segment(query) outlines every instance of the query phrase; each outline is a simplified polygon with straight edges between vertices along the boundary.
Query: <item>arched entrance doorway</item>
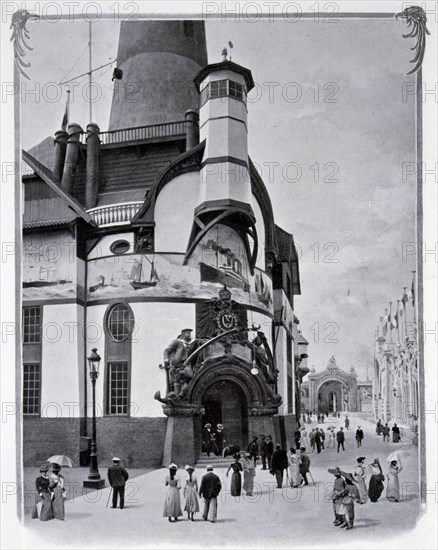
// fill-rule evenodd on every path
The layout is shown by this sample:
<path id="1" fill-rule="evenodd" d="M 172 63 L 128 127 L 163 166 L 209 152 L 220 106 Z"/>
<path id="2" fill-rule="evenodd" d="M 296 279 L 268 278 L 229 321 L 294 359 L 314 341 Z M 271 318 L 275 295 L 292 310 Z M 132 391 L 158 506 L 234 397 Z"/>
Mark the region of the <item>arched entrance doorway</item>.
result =
<path id="1" fill-rule="evenodd" d="M 237 445 L 242 448 L 246 447 L 248 440 L 248 404 L 245 394 L 238 384 L 228 380 L 221 380 L 210 385 L 204 393 L 202 400 L 202 405 L 205 411 L 202 422 L 203 427 L 206 423 L 212 423 L 213 431 L 218 424 L 222 424 L 224 428 L 224 436 L 225 444 Z"/>
<path id="2" fill-rule="evenodd" d="M 330 414 L 335 412 L 339 412 L 343 410 L 342 396 L 341 381 L 332 381 L 325 382 L 321 385 L 318 391 L 318 412 L 326 414 Z"/>

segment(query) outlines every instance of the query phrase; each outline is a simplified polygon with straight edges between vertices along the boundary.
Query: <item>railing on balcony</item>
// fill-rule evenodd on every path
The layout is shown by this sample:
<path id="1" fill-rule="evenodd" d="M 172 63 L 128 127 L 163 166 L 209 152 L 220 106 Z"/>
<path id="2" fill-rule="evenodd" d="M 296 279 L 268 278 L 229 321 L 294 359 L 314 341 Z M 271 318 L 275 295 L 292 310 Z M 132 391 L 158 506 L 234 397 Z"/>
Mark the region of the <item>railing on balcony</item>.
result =
<path id="1" fill-rule="evenodd" d="M 126 142 L 141 141 L 151 139 L 184 135 L 186 131 L 186 121 L 177 121 L 153 125 L 134 127 L 116 130 L 101 132 L 100 134 L 101 144 L 106 145 Z M 86 138 L 86 133 L 83 136 L 84 143 Z"/>
<path id="2" fill-rule="evenodd" d="M 93 218 L 99 227 L 121 225 L 128 225 L 143 203 L 138 201 L 130 202 L 107 205 L 86 210 Z"/>

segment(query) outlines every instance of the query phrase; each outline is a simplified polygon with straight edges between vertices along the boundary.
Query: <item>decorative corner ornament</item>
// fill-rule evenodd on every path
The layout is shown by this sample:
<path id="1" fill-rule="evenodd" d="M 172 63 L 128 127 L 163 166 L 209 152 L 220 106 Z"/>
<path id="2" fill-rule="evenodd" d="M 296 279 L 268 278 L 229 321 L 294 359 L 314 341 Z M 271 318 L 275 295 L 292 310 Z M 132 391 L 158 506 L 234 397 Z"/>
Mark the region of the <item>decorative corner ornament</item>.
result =
<path id="1" fill-rule="evenodd" d="M 426 41 L 426 34 L 431 35 L 426 26 L 427 20 L 425 11 L 419 6 L 409 6 L 402 12 L 396 13 L 395 17 L 397 20 L 401 18 L 405 20 L 409 29 L 412 28 L 407 34 L 403 34 L 403 38 L 416 38 L 416 43 L 410 50 L 416 50 L 415 57 L 408 62 L 416 64 L 413 69 L 407 73 L 408 75 L 418 71 L 422 64 L 424 56 Z"/>
<path id="2" fill-rule="evenodd" d="M 30 80 L 24 69 L 30 67 L 30 63 L 26 63 L 22 58 L 27 54 L 26 50 L 33 50 L 26 41 L 30 39 L 30 34 L 25 25 L 30 18 L 36 20 L 41 18 L 37 15 L 33 15 L 28 10 L 19 10 L 12 15 L 12 17 L 10 29 L 13 29 L 10 41 L 14 41 L 14 46 L 15 64 L 19 71 L 26 79 Z"/>

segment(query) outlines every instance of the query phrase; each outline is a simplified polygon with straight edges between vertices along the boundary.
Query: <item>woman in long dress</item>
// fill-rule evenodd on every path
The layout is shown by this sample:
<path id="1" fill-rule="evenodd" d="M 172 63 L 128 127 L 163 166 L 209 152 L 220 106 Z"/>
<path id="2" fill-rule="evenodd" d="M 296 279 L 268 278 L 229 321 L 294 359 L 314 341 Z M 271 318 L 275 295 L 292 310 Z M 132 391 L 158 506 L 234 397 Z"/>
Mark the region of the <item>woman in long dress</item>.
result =
<path id="1" fill-rule="evenodd" d="M 255 471 L 255 466 L 250 454 L 251 453 L 246 453 L 244 460 L 243 467 L 244 475 L 243 488 L 248 496 L 252 496 L 254 483 Z"/>
<path id="2" fill-rule="evenodd" d="M 240 462 L 240 454 L 236 453 L 238 454 L 233 455 L 235 462 L 231 464 L 227 471 L 226 476 L 228 477 L 230 469 L 233 470 L 231 481 L 231 496 L 241 496 L 241 490 L 242 486 L 241 477 L 242 466 Z"/>
<path id="3" fill-rule="evenodd" d="M 65 516 L 65 511 L 64 504 L 66 496 L 65 491 L 65 482 L 64 478 L 62 474 L 60 474 L 61 468 L 60 464 L 52 463 L 52 472 L 50 476 L 50 487 L 53 493 L 52 498 L 52 502 L 53 514 L 55 519 L 64 520 Z"/>
<path id="4" fill-rule="evenodd" d="M 193 475 L 194 469 L 192 466 L 187 465 L 185 468 L 189 475 L 184 489 L 185 505 L 184 510 L 187 512 L 189 520 L 194 521 L 194 513 L 199 512 L 199 505 L 197 493 L 198 491 L 198 485 L 196 476 Z"/>
<path id="5" fill-rule="evenodd" d="M 364 465 L 365 457 L 359 457 L 357 460 L 357 465 L 352 474 L 353 477 L 358 489 L 359 495 L 359 500 L 360 504 L 364 504 L 368 501 L 368 497 L 366 485 L 366 471 Z"/>
<path id="6" fill-rule="evenodd" d="M 377 457 L 372 464 L 370 464 L 371 477 L 369 482 L 368 495 L 371 502 L 377 502 L 381 495 L 383 491 L 384 487 L 383 480 L 384 482 L 384 477 L 380 463 Z"/>
<path id="7" fill-rule="evenodd" d="M 54 519 L 52 504 L 52 491 L 50 487 L 50 480 L 48 474 L 49 466 L 43 464 L 40 469 L 40 476 L 36 480 L 36 488 L 38 495 L 38 501 L 42 502 L 42 506 L 40 514 L 40 521 L 46 521 Z"/>
<path id="8" fill-rule="evenodd" d="M 300 446 L 306 448 L 306 450 L 309 450 L 310 448 L 310 443 L 307 430 L 306 430 L 304 426 L 301 431 L 301 441 Z"/>
<path id="9" fill-rule="evenodd" d="M 294 448 L 290 448 L 290 452 L 288 454 L 289 469 L 290 481 L 291 487 L 296 488 L 300 486 L 302 481 L 302 477 L 299 468 L 301 462 L 300 458 L 296 455 L 296 451 Z"/>
<path id="10" fill-rule="evenodd" d="M 396 460 L 392 460 L 390 464 L 389 470 L 387 473 L 387 485 L 386 498 L 393 502 L 399 502 L 400 496 L 399 485 L 399 481 L 398 474 L 401 472 L 402 468 L 401 462 Z"/>
<path id="11" fill-rule="evenodd" d="M 166 495 L 163 517 L 168 517 L 169 522 L 173 522 L 172 517 L 174 518 L 174 521 L 178 521 L 178 517 L 182 516 L 180 497 L 180 488 L 181 490 L 180 478 L 176 475 L 177 471 L 177 465 L 171 464 L 169 467 L 169 475 L 165 479 L 165 485 L 169 487 Z"/>

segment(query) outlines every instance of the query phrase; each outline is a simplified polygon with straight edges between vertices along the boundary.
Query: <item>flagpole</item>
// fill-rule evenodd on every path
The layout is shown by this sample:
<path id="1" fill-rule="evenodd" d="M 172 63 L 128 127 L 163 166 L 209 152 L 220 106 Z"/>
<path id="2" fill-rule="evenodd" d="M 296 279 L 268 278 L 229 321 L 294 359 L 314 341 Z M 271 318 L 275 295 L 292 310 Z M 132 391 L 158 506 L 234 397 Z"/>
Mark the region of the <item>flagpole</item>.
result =
<path id="1" fill-rule="evenodd" d="M 88 41 L 89 49 L 89 103 L 89 121 L 87 122 L 91 123 L 92 121 L 92 103 L 91 99 L 92 89 L 92 25 L 90 20 L 89 22 L 89 43 Z"/>

